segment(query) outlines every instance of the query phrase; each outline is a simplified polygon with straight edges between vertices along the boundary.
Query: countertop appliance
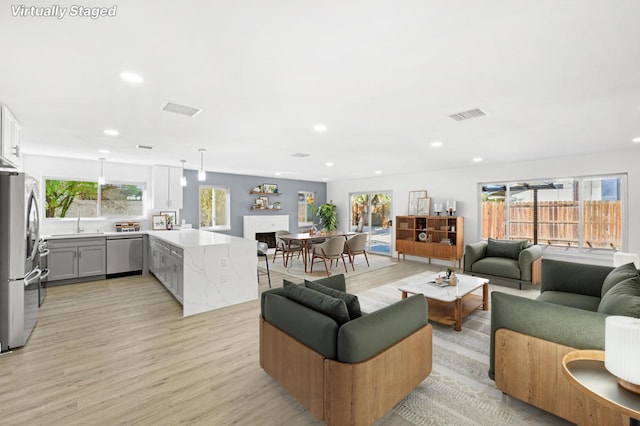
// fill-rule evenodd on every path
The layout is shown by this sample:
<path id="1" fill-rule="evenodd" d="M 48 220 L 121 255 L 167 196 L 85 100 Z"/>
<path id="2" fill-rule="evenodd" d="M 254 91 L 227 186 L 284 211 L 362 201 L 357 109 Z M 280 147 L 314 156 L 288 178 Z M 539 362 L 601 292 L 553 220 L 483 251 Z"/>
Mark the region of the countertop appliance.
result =
<path id="1" fill-rule="evenodd" d="M 116 232 L 135 232 L 140 231 L 140 223 L 138 222 L 115 222 Z"/>
<path id="2" fill-rule="evenodd" d="M 107 249 L 107 278 L 115 276 L 132 274 L 137 273 L 142 273 L 143 265 L 143 236 L 140 234 L 130 234 L 125 232 L 120 235 L 108 235 L 106 243 Z"/>
<path id="3" fill-rule="evenodd" d="M 39 284 L 42 273 L 39 266 L 39 218 L 38 205 L 39 193 L 37 180 L 23 173 L 0 171 L 0 348 L 2 352 L 22 346 L 26 343 L 37 321 L 39 300 Z"/>

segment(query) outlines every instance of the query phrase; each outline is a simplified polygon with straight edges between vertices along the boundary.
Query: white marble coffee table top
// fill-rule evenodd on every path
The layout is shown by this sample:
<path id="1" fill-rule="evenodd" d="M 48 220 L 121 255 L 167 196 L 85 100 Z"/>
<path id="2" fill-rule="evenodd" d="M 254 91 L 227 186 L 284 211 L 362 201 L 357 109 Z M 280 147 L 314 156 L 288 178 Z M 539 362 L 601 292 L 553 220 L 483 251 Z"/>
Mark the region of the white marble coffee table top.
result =
<path id="1" fill-rule="evenodd" d="M 458 286 L 450 286 L 440 287 L 435 284 L 436 277 L 440 276 L 444 276 L 444 272 L 436 274 L 430 271 L 400 280 L 404 283 L 397 288 L 401 291 L 413 294 L 422 293 L 425 297 L 446 302 L 452 302 L 482 287 L 484 284 L 490 281 L 485 278 L 475 277 L 462 274 L 456 274 L 458 278 Z"/>

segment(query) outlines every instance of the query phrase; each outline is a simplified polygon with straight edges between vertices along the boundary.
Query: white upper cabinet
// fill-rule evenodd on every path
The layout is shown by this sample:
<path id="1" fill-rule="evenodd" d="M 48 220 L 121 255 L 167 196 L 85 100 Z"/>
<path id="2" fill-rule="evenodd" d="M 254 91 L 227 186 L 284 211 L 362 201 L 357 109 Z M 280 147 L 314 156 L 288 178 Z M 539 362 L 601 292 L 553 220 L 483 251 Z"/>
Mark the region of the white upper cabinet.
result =
<path id="1" fill-rule="evenodd" d="M 10 111 L 5 105 L 2 105 L 0 115 L 1 113 L 0 128 L 1 126 L 0 143 L 0 167 L 12 167 L 18 169 L 22 167 L 21 139 L 22 135 L 22 127 Z"/>
<path id="2" fill-rule="evenodd" d="M 179 167 L 174 167 L 159 165 L 152 167 L 152 176 L 153 210 L 172 211 L 177 211 L 183 207 L 183 195 L 182 197 L 183 188 L 180 184 L 180 178 L 183 170 Z"/>

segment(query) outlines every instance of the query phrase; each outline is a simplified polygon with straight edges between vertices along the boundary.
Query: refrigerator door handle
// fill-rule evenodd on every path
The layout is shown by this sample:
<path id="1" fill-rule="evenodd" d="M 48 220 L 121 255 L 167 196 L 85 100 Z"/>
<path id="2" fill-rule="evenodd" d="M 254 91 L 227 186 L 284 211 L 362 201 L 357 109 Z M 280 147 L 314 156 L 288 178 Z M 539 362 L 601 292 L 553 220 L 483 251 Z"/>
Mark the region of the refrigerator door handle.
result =
<path id="1" fill-rule="evenodd" d="M 38 268 L 36 268 L 24 278 L 24 286 L 26 287 L 32 284 L 40 278 L 42 274 L 42 271 Z"/>
<path id="2" fill-rule="evenodd" d="M 48 268 L 44 268 L 46 269 L 43 269 L 41 275 L 40 274 L 40 279 L 44 279 L 47 278 L 50 273 L 50 270 Z"/>

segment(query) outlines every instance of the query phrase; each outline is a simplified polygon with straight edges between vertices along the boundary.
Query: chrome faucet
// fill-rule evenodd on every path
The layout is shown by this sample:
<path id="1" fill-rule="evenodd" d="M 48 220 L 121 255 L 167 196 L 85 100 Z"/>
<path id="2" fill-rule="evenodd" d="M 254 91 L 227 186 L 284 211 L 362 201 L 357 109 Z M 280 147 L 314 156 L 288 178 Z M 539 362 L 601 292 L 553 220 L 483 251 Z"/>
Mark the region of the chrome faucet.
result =
<path id="1" fill-rule="evenodd" d="M 77 216 L 77 233 L 79 233 L 83 231 L 80 226 L 80 223 L 81 215 L 80 211 L 78 211 Z"/>

